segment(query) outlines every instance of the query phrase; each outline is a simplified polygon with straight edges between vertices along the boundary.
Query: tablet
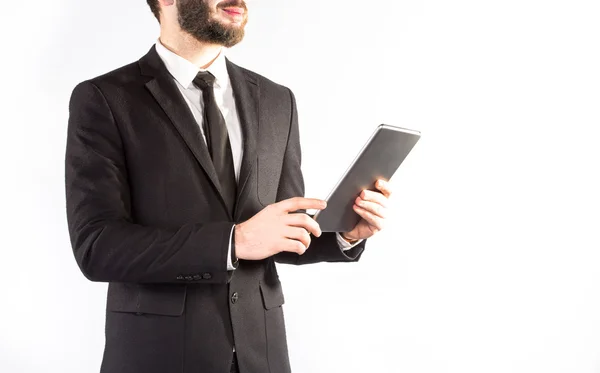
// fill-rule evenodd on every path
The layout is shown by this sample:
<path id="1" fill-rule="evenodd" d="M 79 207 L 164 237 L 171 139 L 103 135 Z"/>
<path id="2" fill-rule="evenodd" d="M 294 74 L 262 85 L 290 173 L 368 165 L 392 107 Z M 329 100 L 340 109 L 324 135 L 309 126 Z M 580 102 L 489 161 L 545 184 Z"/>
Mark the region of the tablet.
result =
<path id="1" fill-rule="evenodd" d="M 354 202 L 357 196 L 365 189 L 376 191 L 375 182 L 379 179 L 390 180 L 393 175 L 410 152 L 420 138 L 420 132 L 389 125 L 381 124 L 376 129 L 326 199 L 327 205 L 326 209 L 318 211 L 313 217 L 319 224 L 322 232 L 348 232 L 354 228 L 361 218 L 353 209 Z"/>

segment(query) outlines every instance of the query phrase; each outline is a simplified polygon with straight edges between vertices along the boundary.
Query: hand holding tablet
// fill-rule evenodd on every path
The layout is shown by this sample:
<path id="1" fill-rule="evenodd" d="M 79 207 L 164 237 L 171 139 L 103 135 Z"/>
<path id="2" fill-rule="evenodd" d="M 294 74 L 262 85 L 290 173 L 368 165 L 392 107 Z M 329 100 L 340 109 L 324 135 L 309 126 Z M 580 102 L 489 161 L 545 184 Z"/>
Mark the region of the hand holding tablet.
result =
<path id="1" fill-rule="evenodd" d="M 390 180 L 393 175 L 418 141 L 421 132 L 383 124 L 378 126 L 354 160 L 340 179 L 327 198 L 327 208 L 319 211 L 314 215 L 314 219 L 318 222 L 322 232 L 350 232 L 362 218 L 353 209 L 355 201 L 364 189 L 380 192 L 375 187 L 375 182 L 379 179 Z"/>

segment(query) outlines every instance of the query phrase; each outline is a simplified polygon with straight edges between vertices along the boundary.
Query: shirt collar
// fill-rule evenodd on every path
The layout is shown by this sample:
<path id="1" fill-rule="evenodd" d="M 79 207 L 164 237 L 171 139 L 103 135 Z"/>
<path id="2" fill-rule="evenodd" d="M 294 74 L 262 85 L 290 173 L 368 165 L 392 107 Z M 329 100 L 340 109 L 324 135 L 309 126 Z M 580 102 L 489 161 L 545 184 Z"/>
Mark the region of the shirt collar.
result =
<path id="1" fill-rule="evenodd" d="M 229 77 L 223 48 L 217 57 L 207 69 L 201 69 L 189 61 L 166 48 L 158 39 L 156 45 L 156 50 L 172 77 L 177 81 L 186 89 L 194 87 L 193 81 L 199 71 L 207 71 L 215 76 L 215 87 L 223 87 L 227 85 L 229 81 Z"/>

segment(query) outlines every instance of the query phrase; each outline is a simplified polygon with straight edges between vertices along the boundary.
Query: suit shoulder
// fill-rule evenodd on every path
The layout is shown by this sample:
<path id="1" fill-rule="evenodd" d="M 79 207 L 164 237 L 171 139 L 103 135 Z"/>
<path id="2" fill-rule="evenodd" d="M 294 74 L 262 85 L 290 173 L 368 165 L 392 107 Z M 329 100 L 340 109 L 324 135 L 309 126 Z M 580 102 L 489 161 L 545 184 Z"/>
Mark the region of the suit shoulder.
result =
<path id="1" fill-rule="evenodd" d="M 113 70 L 80 82 L 77 86 L 91 84 L 97 87 L 102 91 L 114 92 L 116 90 L 120 90 L 134 84 L 139 84 L 141 76 L 140 72 L 139 63 L 136 61 L 120 67 Z"/>
<path id="2" fill-rule="evenodd" d="M 262 75 L 238 65 L 233 64 L 238 68 L 245 74 L 257 82 L 261 88 L 266 90 L 271 91 L 276 94 L 280 94 L 290 95 L 291 91 L 288 87 L 281 84 L 277 83 L 270 79 Z"/>
<path id="3" fill-rule="evenodd" d="M 80 82 L 73 88 L 71 95 L 71 101 L 80 101 L 85 99 L 105 101 L 107 105 L 114 109 L 128 103 L 136 102 L 135 98 L 143 94 L 148 78 L 142 75 L 139 61 L 135 61 L 102 74 Z"/>

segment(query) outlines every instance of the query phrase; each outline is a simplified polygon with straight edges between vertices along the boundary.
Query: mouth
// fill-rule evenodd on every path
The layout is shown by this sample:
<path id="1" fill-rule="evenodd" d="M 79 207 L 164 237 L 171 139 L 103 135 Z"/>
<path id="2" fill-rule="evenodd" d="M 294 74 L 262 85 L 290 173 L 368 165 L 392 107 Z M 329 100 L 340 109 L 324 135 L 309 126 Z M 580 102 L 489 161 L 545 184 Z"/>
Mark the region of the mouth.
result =
<path id="1" fill-rule="evenodd" d="M 223 11 L 229 15 L 233 17 L 239 17 L 243 16 L 244 12 L 244 9 L 239 7 L 225 7 L 227 8 L 222 8 Z"/>

